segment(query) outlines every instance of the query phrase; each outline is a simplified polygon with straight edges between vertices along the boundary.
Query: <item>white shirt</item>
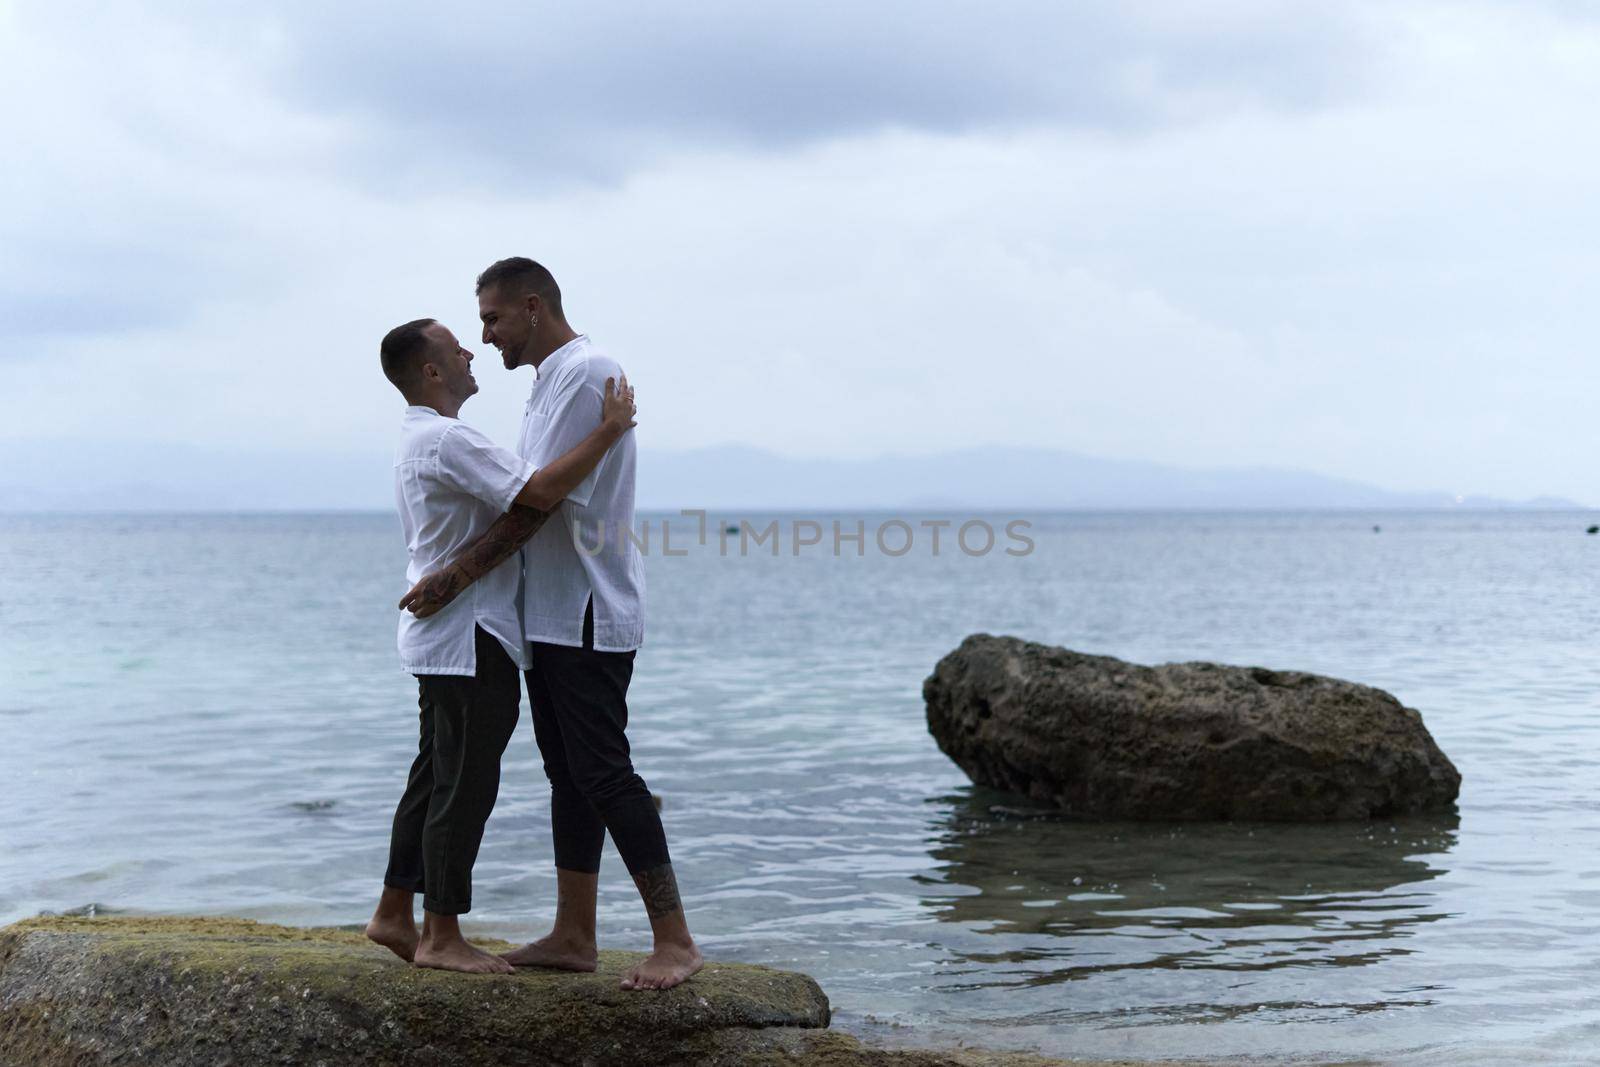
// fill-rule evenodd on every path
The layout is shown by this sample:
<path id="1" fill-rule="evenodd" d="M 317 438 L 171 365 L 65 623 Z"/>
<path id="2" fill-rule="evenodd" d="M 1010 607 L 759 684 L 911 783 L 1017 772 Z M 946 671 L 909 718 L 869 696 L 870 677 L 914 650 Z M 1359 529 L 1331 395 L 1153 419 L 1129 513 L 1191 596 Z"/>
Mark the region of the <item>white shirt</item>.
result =
<path id="1" fill-rule="evenodd" d="M 473 428 L 423 405 L 407 407 L 394 467 L 396 500 L 409 554 L 406 582 L 412 584 L 446 564 L 459 550 L 477 540 L 511 505 L 536 468 Z M 398 646 L 404 669 L 416 675 L 475 675 L 475 625 L 497 638 L 521 670 L 530 666 L 518 616 L 519 558 L 513 556 L 467 587 L 455 600 L 432 616 L 420 619 L 405 610 L 399 615 Z"/>
<path id="2" fill-rule="evenodd" d="M 585 609 L 593 598 L 595 650 L 623 652 L 642 645 L 644 624 L 644 565 L 634 537 L 636 438 L 631 429 L 607 451 L 597 467 L 558 507 L 551 519 L 524 547 L 523 626 L 526 640 L 581 648 Z M 581 335 L 549 355 L 537 368 L 521 431 L 518 454 L 539 468 L 572 449 L 600 424 L 606 378 L 621 379 L 621 366 Z M 574 545 L 575 528 L 584 550 Z"/>

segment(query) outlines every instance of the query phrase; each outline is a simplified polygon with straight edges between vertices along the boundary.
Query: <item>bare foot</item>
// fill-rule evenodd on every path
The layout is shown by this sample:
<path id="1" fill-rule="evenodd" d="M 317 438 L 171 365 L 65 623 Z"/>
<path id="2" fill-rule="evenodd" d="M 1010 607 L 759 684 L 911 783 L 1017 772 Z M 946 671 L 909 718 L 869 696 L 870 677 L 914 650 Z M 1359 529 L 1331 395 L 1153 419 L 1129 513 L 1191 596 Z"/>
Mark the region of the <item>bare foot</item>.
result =
<path id="1" fill-rule="evenodd" d="M 597 969 L 597 951 L 593 942 L 580 943 L 558 938 L 552 934 L 505 954 L 500 957 L 515 966 L 553 968 L 573 971 L 592 972 Z"/>
<path id="2" fill-rule="evenodd" d="M 419 937 L 414 921 L 410 920 L 383 919 L 376 916 L 366 925 L 365 934 L 370 940 L 389 949 L 402 959 L 412 963 L 417 948 Z"/>
<path id="3" fill-rule="evenodd" d="M 419 942 L 414 953 L 414 964 L 419 967 L 450 970 L 468 973 L 481 973 L 504 974 L 513 973 L 513 967 L 501 958 L 469 944 L 465 941 L 458 939 L 441 943 Z"/>
<path id="4" fill-rule="evenodd" d="M 649 957 L 631 969 L 621 982 L 621 988 L 629 990 L 650 989 L 667 989 L 682 983 L 702 968 L 703 958 L 697 946 L 692 944 L 658 946 Z"/>

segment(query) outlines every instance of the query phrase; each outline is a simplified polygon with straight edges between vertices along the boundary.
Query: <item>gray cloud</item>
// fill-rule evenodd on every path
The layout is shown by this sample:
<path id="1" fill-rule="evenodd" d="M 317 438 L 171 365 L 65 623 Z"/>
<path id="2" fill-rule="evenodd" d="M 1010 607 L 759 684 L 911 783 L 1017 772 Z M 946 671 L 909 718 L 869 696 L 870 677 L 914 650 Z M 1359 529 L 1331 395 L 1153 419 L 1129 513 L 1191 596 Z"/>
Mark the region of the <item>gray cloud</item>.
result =
<path id="1" fill-rule="evenodd" d="M 1158 0 L 1068 5 L 1048 0 L 930 6 L 905 0 L 780 6 L 721 0 L 663 6 L 608 2 L 523 8 L 506 5 L 456 18 L 368 2 L 296 5 L 279 10 L 276 30 L 287 43 L 277 85 L 303 107 L 357 117 L 366 136 L 350 147 L 392 179 L 442 173 L 461 183 L 485 166 L 518 170 L 527 182 L 623 176 L 667 154 L 710 147 L 774 149 L 893 128 L 949 134 L 1044 125 L 1118 132 L 1142 131 L 1234 109 L 1312 109 L 1350 96 L 1372 78 L 1381 48 L 1350 6 L 1244 2 L 1210 6 L 1202 15 Z"/>
<path id="2" fill-rule="evenodd" d="M 948 135 L 1045 126 L 1136 134 L 1235 109 L 1312 109 L 1346 97 L 1371 77 L 1381 50 L 1345 8 L 1244 0 L 1188 15 L 1161 0 L 1066 5 L 1040 0 L 933 8 L 906 0 L 783 7 L 719 0 L 673 5 L 494 5 L 469 17 L 447 17 L 430 5 L 289 2 L 251 14 L 160 2 L 83 21 L 68 8 L 36 3 L 17 8 L 10 45 L 0 42 L 0 87 L 13 94 L 0 119 L 31 165 L 13 176 L 1 258 L 0 337 L 7 353 L 26 353 L 38 338 L 175 326 L 211 297 L 275 288 L 249 250 L 285 257 L 300 238 L 291 189 L 319 180 L 361 196 L 470 191 L 511 201 L 588 181 L 611 184 L 666 160 L 717 150 L 772 152 L 890 128 Z M 60 86 L 43 107 L 22 95 L 47 77 Z M 74 302 L 93 289 L 96 313 L 73 313 Z"/>
<path id="3" fill-rule="evenodd" d="M 28 4 L 0 12 L 0 128 L 15 162 L 0 177 L 0 359 L 46 356 L 50 341 L 180 327 L 207 301 L 270 292 L 279 269 L 258 254 L 289 191 L 282 180 L 282 122 L 244 114 L 251 97 L 246 64 L 226 40 L 208 48 L 182 20 L 114 7 L 89 20 L 67 6 Z"/>
<path id="4" fill-rule="evenodd" d="M 0 172 L 0 354 L 24 389 L 0 435 L 12 440 L 105 437 L 275 449 L 360 450 L 392 433 L 395 398 L 373 365 L 376 339 L 395 322 L 430 313 L 471 334 L 471 279 L 489 260 L 514 251 L 538 255 L 558 270 L 576 317 L 639 373 L 652 449 L 743 442 L 798 456 L 937 451 L 983 442 L 1209 465 L 1289 464 L 1377 483 L 1600 499 L 1584 439 L 1595 385 L 1585 287 L 1600 271 L 1592 241 L 1600 149 L 1584 107 L 1597 91 L 1596 28 L 1575 8 L 1441 2 L 1270 5 L 1256 0 L 1044 6 L 771 10 L 705 6 L 626 16 L 611 5 L 540 22 L 508 8 L 466 22 L 373 6 L 262 6 L 243 14 L 164 2 L 94 7 L 26 0 L 0 9 L 0 124 L 16 162 Z M 470 418 L 503 440 L 514 434 L 526 382 L 490 369 Z"/>
<path id="5" fill-rule="evenodd" d="M 60 231 L 15 235 L 0 256 L 0 276 L 6 283 L 0 290 L 0 359 L 25 357 L 37 351 L 32 343 L 48 338 L 120 334 L 132 330 L 158 330 L 182 325 L 199 302 L 221 295 L 239 283 L 241 272 L 230 257 L 216 252 L 186 234 L 174 233 L 170 243 L 126 234 L 104 233 L 98 238 L 64 227 Z"/>

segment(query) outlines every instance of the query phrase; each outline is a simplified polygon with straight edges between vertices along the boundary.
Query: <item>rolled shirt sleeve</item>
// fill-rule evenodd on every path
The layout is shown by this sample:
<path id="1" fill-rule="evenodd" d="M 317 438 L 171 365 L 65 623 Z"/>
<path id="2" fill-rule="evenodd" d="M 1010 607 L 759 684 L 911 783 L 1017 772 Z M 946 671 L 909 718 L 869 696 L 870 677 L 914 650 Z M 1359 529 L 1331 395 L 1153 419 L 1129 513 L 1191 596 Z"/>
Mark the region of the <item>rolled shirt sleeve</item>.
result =
<path id="1" fill-rule="evenodd" d="M 488 503 L 502 512 L 507 511 L 535 471 L 535 466 L 511 451 L 496 445 L 482 433 L 464 423 L 453 426 L 440 438 L 437 456 L 437 477 L 441 483 Z"/>

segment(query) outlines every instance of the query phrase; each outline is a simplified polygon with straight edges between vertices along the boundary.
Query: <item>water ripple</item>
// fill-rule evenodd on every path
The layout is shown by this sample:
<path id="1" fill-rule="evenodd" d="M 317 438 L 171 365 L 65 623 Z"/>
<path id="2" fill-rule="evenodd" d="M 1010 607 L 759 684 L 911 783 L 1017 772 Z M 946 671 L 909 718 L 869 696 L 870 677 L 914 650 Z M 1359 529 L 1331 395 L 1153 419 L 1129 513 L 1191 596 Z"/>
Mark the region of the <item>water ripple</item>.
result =
<path id="1" fill-rule="evenodd" d="M 807 970 L 828 988 L 839 1024 L 888 1043 L 941 1037 L 1080 1057 L 1376 1057 L 1425 1064 L 1574 1061 L 1600 1038 L 1595 945 L 1600 943 L 1600 662 L 1592 654 L 1600 607 L 1587 595 L 1596 559 L 1573 515 L 1382 516 L 1382 539 L 1361 516 L 1082 516 L 1038 518 L 1038 552 L 1024 559 L 650 558 L 651 641 L 641 652 L 630 701 L 635 761 L 659 795 L 695 931 L 716 955 Z M 416 685 L 394 667 L 392 602 L 402 589 L 400 538 L 389 516 L 155 516 L 113 518 L 0 517 L 0 666 L 8 730 L 0 765 L 15 800 L 0 828 L 0 918 L 80 908 L 234 913 L 279 921 L 353 924 L 367 917 L 384 864 L 388 823 L 416 743 Z M 919 683 L 943 653 L 979 629 L 1149 661 L 1213 659 L 1320 671 L 1383 686 L 1418 708 L 1466 778 L 1458 817 L 1330 826 L 1081 824 L 969 785 L 926 736 Z M 546 787 L 525 716 L 505 760 L 502 791 L 476 872 L 473 923 L 512 936 L 539 931 L 554 912 Z M 607 944 L 642 947 L 650 934 L 632 886 L 608 845 L 599 902 Z"/>

